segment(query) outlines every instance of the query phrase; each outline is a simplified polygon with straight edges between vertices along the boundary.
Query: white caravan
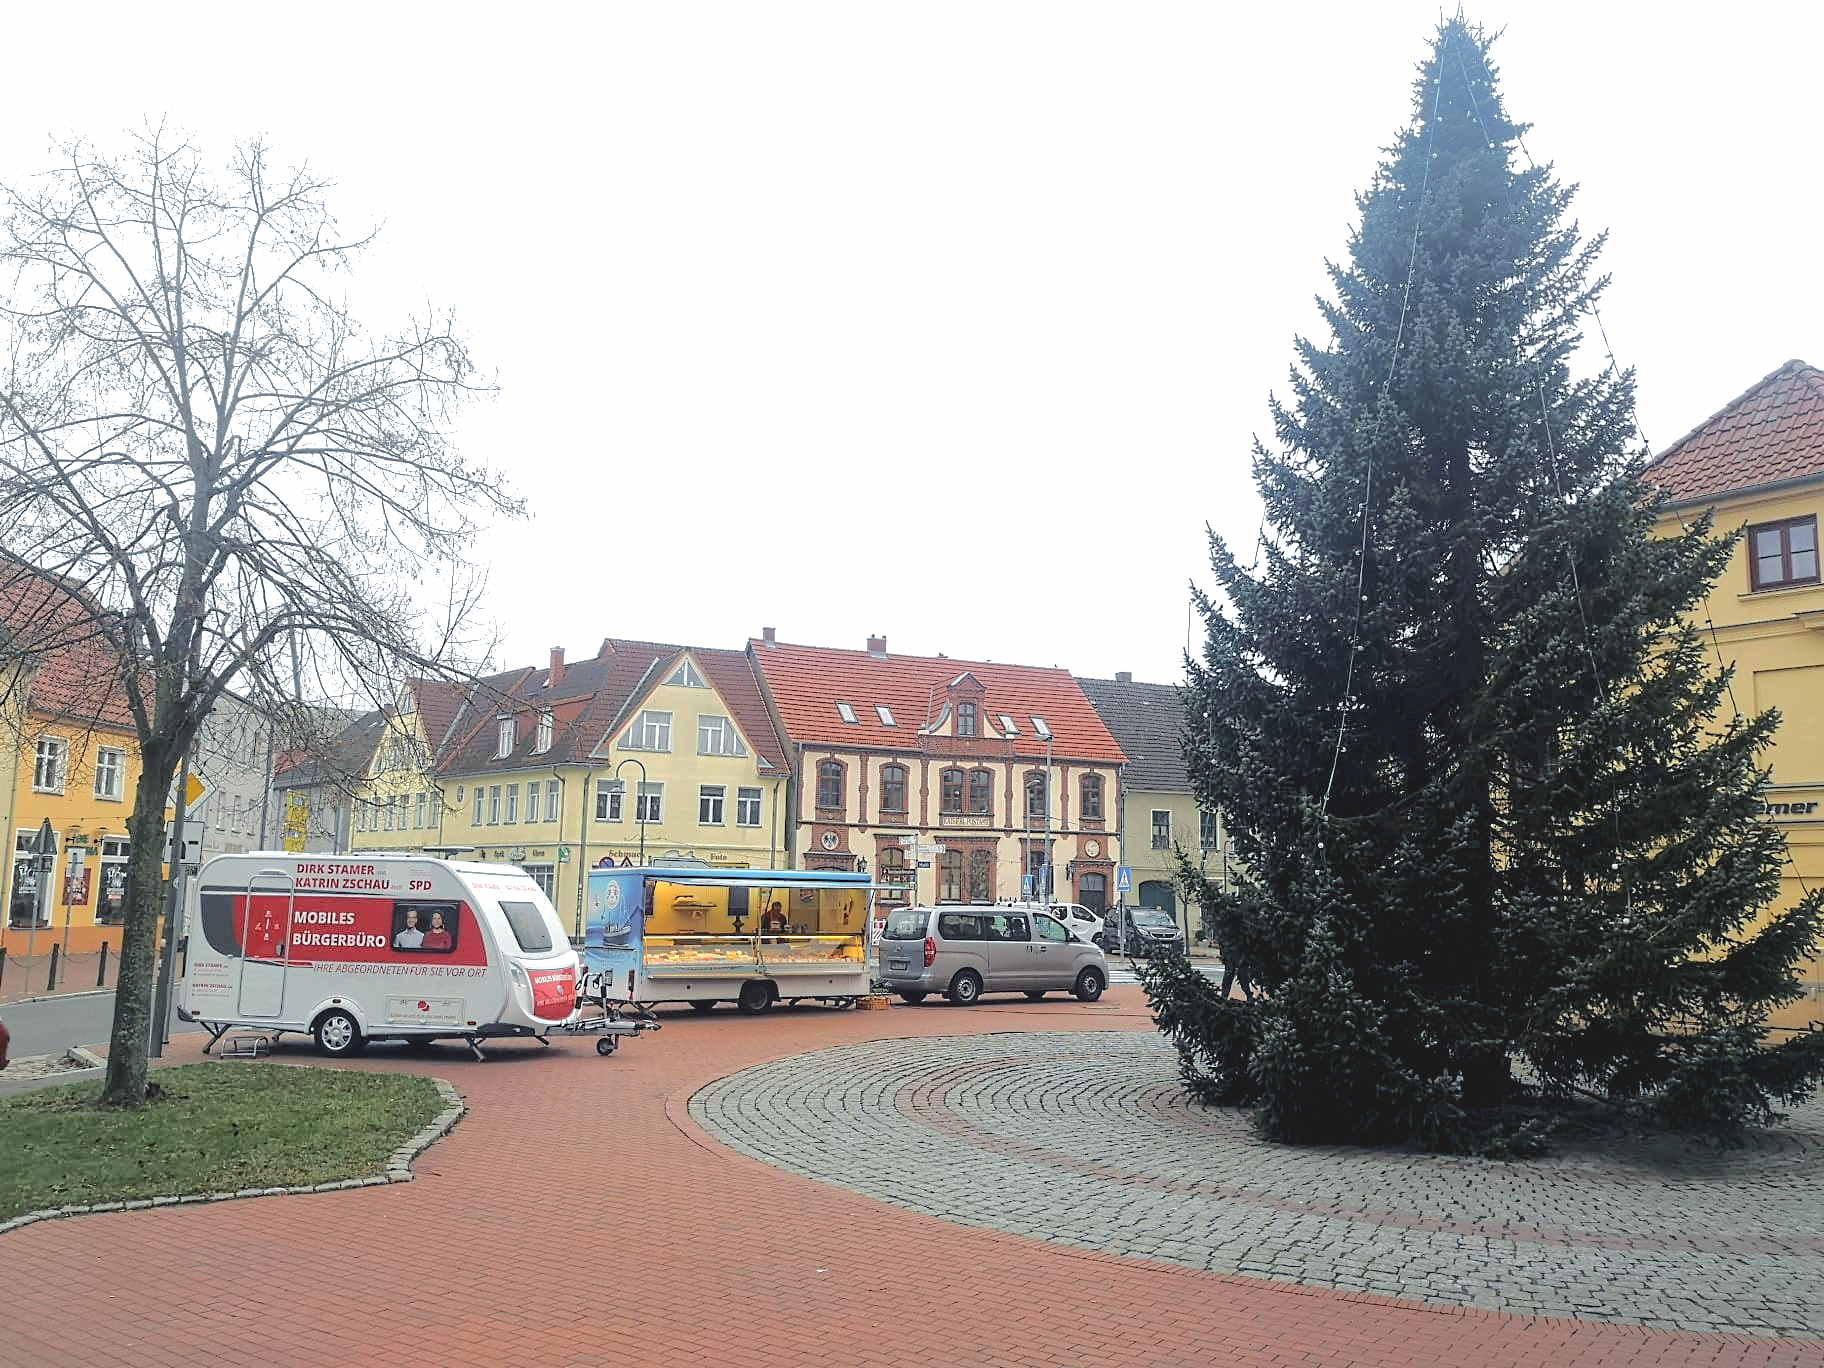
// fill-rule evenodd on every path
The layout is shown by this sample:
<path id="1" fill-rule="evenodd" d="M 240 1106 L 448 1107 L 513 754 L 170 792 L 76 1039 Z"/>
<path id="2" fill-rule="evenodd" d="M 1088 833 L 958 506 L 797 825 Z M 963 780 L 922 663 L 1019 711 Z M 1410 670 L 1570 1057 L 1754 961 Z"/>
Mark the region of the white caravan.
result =
<path id="1" fill-rule="evenodd" d="M 520 869 L 411 856 L 254 853 L 213 857 L 190 881 L 186 912 L 188 954 L 178 1005 L 180 1017 L 203 1024 L 216 1040 L 233 1027 L 253 1027 L 266 1034 L 309 1033 L 326 1055 L 351 1055 L 372 1039 L 402 1039 L 412 1043 L 460 1037 L 480 1056 L 479 1041 L 500 1036 L 544 1037 L 577 1017 L 578 958 L 542 889 Z"/>

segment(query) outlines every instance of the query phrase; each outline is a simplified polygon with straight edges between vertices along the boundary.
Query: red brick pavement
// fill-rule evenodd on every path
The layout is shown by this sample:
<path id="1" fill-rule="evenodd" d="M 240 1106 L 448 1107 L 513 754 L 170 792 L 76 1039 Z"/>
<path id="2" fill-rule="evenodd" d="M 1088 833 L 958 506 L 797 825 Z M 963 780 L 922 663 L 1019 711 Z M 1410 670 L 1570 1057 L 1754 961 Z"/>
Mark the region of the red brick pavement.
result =
<path id="1" fill-rule="evenodd" d="M 383 1364 L 403 1368 L 510 1363 L 631 1365 L 712 1362 L 723 1368 L 793 1365 L 1345 1365 L 1824 1365 L 1824 1346 L 1452 1310 L 1185 1270 L 956 1226 L 774 1169 L 727 1151 L 687 1120 L 686 1099 L 707 1081 L 751 1064 L 819 1047 L 880 1037 L 1013 1030 L 1147 1028 L 1136 989 L 1118 989 L 1096 1009 L 1069 1003 L 900 1008 L 882 1014 L 807 1010 L 755 1020 L 731 1013 L 677 1017 L 603 1061 L 587 1041 L 501 1046 L 484 1065 L 447 1046 L 426 1059 L 379 1051 L 354 1067 L 438 1073 L 456 1082 L 473 1109 L 452 1135 L 419 1157 L 417 1182 L 384 1188 L 82 1217 L 30 1226 L 0 1239 L 0 1363 L 144 1365 Z M 174 1059 L 193 1058 L 199 1042 L 180 1040 Z"/>

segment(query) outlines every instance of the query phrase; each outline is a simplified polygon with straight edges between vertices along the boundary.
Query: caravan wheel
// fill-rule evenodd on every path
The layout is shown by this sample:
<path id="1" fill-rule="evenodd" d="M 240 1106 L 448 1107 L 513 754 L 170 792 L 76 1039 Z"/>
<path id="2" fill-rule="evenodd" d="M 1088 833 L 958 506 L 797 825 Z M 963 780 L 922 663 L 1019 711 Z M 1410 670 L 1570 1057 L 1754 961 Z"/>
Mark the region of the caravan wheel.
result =
<path id="1" fill-rule="evenodd" d="M 742 984 L 737 1001 L 738 1008 L 744 1013 L 755 1014 L 764 1012 L 773 1005 L 775 997 L 775 991 L 772 984 L 761 980 L 750 980 Z"/>
<path id="2" fill-rule="evenodd" d="M 340 1009 L 333 1009 L 322 1014 L 313 1026 L 313 1034 L 317 1048 L 321 1053 L 334 1057 L 353 1055 L 361 1051 L 365 1044 L 365 1040 L 354 1017 L 349 1013 Z"/>

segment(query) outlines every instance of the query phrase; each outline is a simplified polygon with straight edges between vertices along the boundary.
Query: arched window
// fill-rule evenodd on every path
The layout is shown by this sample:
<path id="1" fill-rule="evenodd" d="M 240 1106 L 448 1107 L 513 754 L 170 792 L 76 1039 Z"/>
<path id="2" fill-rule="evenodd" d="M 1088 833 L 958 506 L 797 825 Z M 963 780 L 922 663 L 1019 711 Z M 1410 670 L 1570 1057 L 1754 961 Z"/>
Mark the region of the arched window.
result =
<path id="1" fill-rule="evenodd" d="M 876 881 L 883 886 L 879 895 L 883 901 L 905 901 L 909 895 L 909 881 L 904 877 L 908 871 L 907 857 L 904 849 L 896 845 L 888 845 L 880 848 L 876 869 Z"/>
<path id="2" fill-rule="evenodd" d="M 992 878 L 993 856 L 988 850 L 978 848 L 970 852 L 968 880 L 968 892 L 971 902 L 984 903 L 993 902 L 993 883 Z"/>
<path id="3" fill-rule="evenodd" d="M 1101 776 L 1093 774 L 1084 774 L 1080 781 L 1080 817 L 1089 820 L 1099 820 L 1103 818 L 1103 781 Z"/>
<path id="4" fill-rule="evenodd" d="M 907 768 L 897 764 L 882 765 L 880 773 L 880 808 L 882 812 L 903 813 L 907 811 Z"/>
<path id="5" fill-rule="evenodd" d="M 949 850 L 940 857 L 938 901 L 961 902 L 963 897 L 963 857 L 961 851 Z"/>
<path id="6" fill-rule="evenodd" d="M 989 815 L 992 810 L 992 773 L 986 769 L 977 769 L 970 772 L 968 778 L 968 812 L 972 815 Z"/>
<path id="7" fill-rule="evenodd" d="M 978 711 L 976 703 L 964 701 L 957 704 L 955 734 L 959 737 L 975 737 L 978 733 Z"/>
<path id="8" fill-rule="evenodd" d="M 833 760 L 819 761 L 817 768 L 817 806 L 821 808 L 841 808 L 845 806 L 845 768 L 840 762 Z"/>
<path id="9" fill-rule="evenodd" d="M 1034 771 L 1028 773 L 1025 780 L 1025 810 L 1028 820 L 1042 820 L 1046 818 L 1048 806 L 1048 789 L 1046 777 L 1042 772 Z"/>
<path id="10" fill-rule="evenodd" d="M 961 768 L 947 768 L 940 772 L 940 814 L 959 815 L 963 812 L 965 773 Z"/>

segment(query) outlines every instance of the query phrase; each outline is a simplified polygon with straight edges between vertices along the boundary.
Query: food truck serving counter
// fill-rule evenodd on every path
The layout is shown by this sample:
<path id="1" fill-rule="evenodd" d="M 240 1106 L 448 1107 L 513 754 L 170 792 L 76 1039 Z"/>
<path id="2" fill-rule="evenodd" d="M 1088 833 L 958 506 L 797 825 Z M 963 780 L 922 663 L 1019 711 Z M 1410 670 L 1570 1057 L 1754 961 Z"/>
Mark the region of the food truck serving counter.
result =
<path id="1" fill-rule="evenodd" d="M 621 866 L 590 871 L 583 961 L 593 992 L 602 991 L 608 1000 L 647 1006 L 667 1002 L 689 1002 L 699 1012 L 729 1000 L 748 1012 L 763 1012 L 776 1001 L 818 1000 L 847 1007 L 869 993 L 871 978 L 868 944 L 873 886 L 865 873 Z"/>

